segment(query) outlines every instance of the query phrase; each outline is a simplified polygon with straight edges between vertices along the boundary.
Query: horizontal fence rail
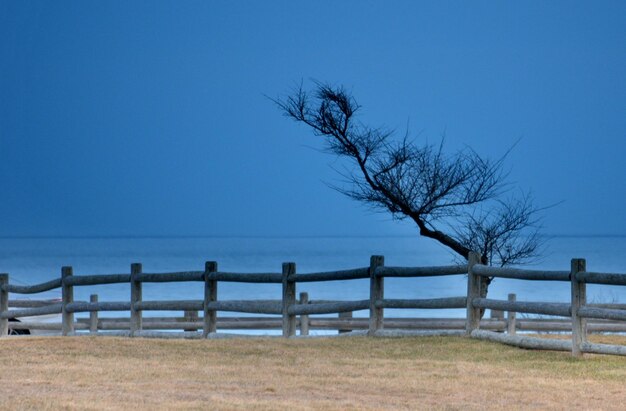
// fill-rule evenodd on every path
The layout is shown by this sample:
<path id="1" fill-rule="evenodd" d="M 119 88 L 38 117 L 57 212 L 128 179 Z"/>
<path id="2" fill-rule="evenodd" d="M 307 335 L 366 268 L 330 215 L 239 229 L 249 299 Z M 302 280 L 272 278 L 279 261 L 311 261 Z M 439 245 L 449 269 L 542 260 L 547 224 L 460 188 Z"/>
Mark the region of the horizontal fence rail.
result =
<path id="1" fill-rule="evenodd" d="M 4 319 L 24 317 L 36 316 L 54 314 L 58 314 L 62 312 L 62 303 L 51 305 L 34 308 L 23 309 L 19 310 L 6 311 L 0 312 L 0 319 Z"/>
<path id="2" fill-rule="evenodd" d="M 603 308 L 591 307 L 586 306 L 582 307 L 578 311 L 578 315 L 583 318 L 605 319 L 614 320 L 626 320 L 626 310 L 620 310 Z"/>
<path id="3" fill-rule="evenodd" d="M 52 290 L 61 287 L 61 279 L 56 279 L 50 281 L 39 284 L 29 286 L 15 285 L 4 284 L 0 287 L 1 291 L 23 294 L 32 294 L 44 292 Z"/>
<path id="4" fill-rule="evenodd" d="M 208 274 L 208 280 L 218 281 L 231 282 L 256 283 L 278 284 L 282 283 L 282 274 L 276 273 L 251 273 L 247 274 L 239 273 L 216 272 Z"/>
<path id="5" fill-rule="evenodd" d="M 481 265 L 476 265 L 473 269 L 473 273 L 480 276 L 516 279 L 524 280 L 545 281 L 570 281 L 570 271 L 554 271 L 532 270 L 494 267 Z"/>
<path id="6" fill-rule="evenodd" d="M 465 319 L 459 318 L 403 318 L 385 317 L 385 327 L 389 329 L 408 330 L 465 330 Z M 346 332 L 357 330 L 368 330 L 370 318 L 343 316 L 341 312 L 339 317 L 310 317 L 307 324 L 311 330 L 330 330 Z M 218 317 L 218 329 L 229 330 L 280 330 L 282 326 L 282 319 L 278 317 Z M 571 322 L 566 319 L 562 320 L 557 320 L 545 318 L 529 318 L 517 320 L 514 325 L 516 331 L 548 333 L 561 333 L 571 331 Z M 175 330 L 188 329 L 201 330 L 203 325 L 203 319 L 191 320 L 187 317 L 145 317 L 142 326 L 146 330 Z M 607 320 L 592 320 L 587 323 L 587 329 L 589 333 L 626 333 L 626 323 Z M 9 328 L 17 330 L 51 330 L 60 331 L 62 326 L 60 322 L 45 322 L 24 320 L 20 322 L 11 322 Z M 105 318 L 99 317 L 97 321 L 97 330 L 129 330 L 129 318 Z M 501 332 L 507 332 L 509 324 L 507 320 L 492 317 L 480 321 L 480 329 Z M 75 330 L 89 330 L 90 318 L 77 318 L 75 326 Z M 297 325 L 302 326 L 301 319 Z"/>
<path id="7" fill-rule="evenodd" d="M 573 356 L 579 356 L 586 352 L 626 355 L 626 347 L 613 345 L 592 344 L 587 341 L 587 334 L 593 329 L 604 326 L 617 332 L 622 329 L 623 325 L 592 324 L 586 319 L 613 320 L 626 320 L 626 311 L 620 307 L 601 307 L 586 303 L 586 283 L 626 286 L 626 274 L 599 273 L 587 272 L 585 259 L 572 259 L 570 271 L 548 271 L 490 267 L 477 264 L 470 266 L 468 278 L 468 302 L 467 333 L 474 338 L 500 342 L 526 348 L 535 348 L 571 351 Z M 477 311 L 485 308 L 509 311 L 509 320 L 515 316 L 510 313 L 520 312 L 567 317 L 571 319 L 569 325 L 572 335 L 571 341 L 532 338 L 512 335 L 510 327 L 508 335 L 500 335 L 491 331 L 481 329 L 476 321 Z M 571 291 L 571 304 L 526 302 L 506 301 L 479 298 L 481 283 L 485 277 L 496 278 L 507 278 L 531 281 L 566 281 L 570 283 Z"/>
<path id="8" fill-rule="evenodd" d="M 525 313 L 538 314 L 567 317 L 571 316 L 571 308 L 570 304 L 560 303 L 532 302 L 517 302 L 480 298 L 476 298 L 472 300 L 473 307 L 505 311 L 511 311 Z"/>
<path id="9" fill-rule="evenodd" d="M 292 315 L 315 314 L 324 314 L 348 312 L 369 309 L 370 305 L 370 300 L 362 300 L 358 301 L 353 301 L 337 302 L 313 304 L 300 304 L 289 306 L 288 313 Z"/>
<path id="10" fill-rule="evenodd" d="M 128 283 L 130 280 L 130 274 L 108 274 L 106 275 L 99 275 L 71 276 L 67 278 L 63 279 L 62 284 L 59 284 L 59 288 L 61 285 L 72 286 L 84 286 L 99 285 L 121 283 Z"/>
<path id="11" fill-rule="evenodd" d="M 369 268 L 360 268 L 349 270 L 334 271 L 292 275 L 288 277 L 288 281 L 307 282 L 339 281 L 342 280 L 365 279 L 370 277 Z"/>
<path id="12" fill-rule="evenodd" d="M 443 276 L 463 274 L 467 274 L 467 265 L 458 265 L 454 266 L 423 267 L 387 267 L 381 266 L 376 269 L 376 276 L 381 277 L 422 277 Z"/>
<path id="13" fill-rule="evenodd" d="M 407 309 L 445 309 L 466 308 L 466 297 L 452 297 L 450 298 L 424 299 L 391 299 L 377 300 L 375 303 L 376 307 L 380 308 Z"/>
<path id="14" fill-rule="evenodd" d="M 619 285 L 626 286 L 626 275 L 622 274 L 603 273 L 585 272 L 580 272 L 576 274 L 576 280 L 580 282 L 591 283 L 596 284 Z"/>
<path id="15" fill-rule="evenodd" d="M 99 302 L 95 303 L 87 302 L 72 302 L 65 305 L 65 310 L 70 313 L 81 312 L 113 311 L 130 311 L 131 302 Z M 13 317 L 19 317 L 18 315 Z"/>
<path id="16" fill-rule="evenodd" d="M 532 270 L 482 265 L 479 254 L 470 253 L 467 264 L 429 267 L 401 267 L 385 266 L 383 256 L 372 256 L 369 266 L 342 270 L 305 273 L 297 273 L 295 263 L 284 263 L 281 272 L 242 273 L 219 271 L 216 262 L 207 262 L 203 270 L 159 273 L 142 272 L 142 264 L 132 264 L 130 273 L 115 274 L 73 275 L 72 267 L 62 267 L 60 278 L 33 285 L 10 285 L 8 274 L 0 274 L 0 337 L 12 332 L 36 330 L 59 332 L 63 335 L 117 335 L 148 337 L 221 338 L 229 336 L 217 330 L 281 330 L 284 337 L 309 334 L 309 330 L 336 330 L 340 333 L 363 333 L 373 336 L 428 335 L 439 332 L 443 335 L 456 335 L 460 332 L 474 338 L 495 341 L 520 347 L 570 351 L 576 356 L 588 353 L 626 355 L 626 347 L 587 342 L 587 334 L 595 332 L 626 332 L 626 304 L 588 304 L 586 300 L 586 284 L 626 286 L 626 274 L 589 272 L 584 259 L 573 259 L 569 270 Z M 487 279 L 503 278 L 527 281 L 554 281 L 568 283 L 571 290 L 571 301 L 567 303 L 518 301 L 512 293 L 507 300 L 487 299 L 483 293 Z M 385 278 L 419 278 L 466 274 L 467 295 L 454 297 L 410 299 L 385 298 Z M 296 294 L 297 284 L 301 283 L 369 280 L 369 298 L 350 301 L 310 300 L 307 293 Z M 220 282 L 275 284 L 282 287 L 282 297 L 275 300 L 218 300 L 218 286 Z M 143 283 L 201 282 L 205 297 L 195 300 L 157 300 L 143 299 Z M 128 284 L 131 299 L 127 301 L 98 301 L 98 295 L 92 295 L 89 301 L 74 301 L 74 287 L 98 286 L 106 284 Z M 466 318 L 384 318 L 384 309 L 466 309 Z M 60 289 L 62 299 L 50 301 L 9 299 L 9 294 L 37 294 Z M 571 340 L 536 338 L 518 332 L 571 332 Z M 143 317 L 143 311 L 184 312 L 184 317 Z M 103 318 L 100 312 L 129 312 L 126 318 Z M 550 316 L 559 318 L 517 318 L 516 313 Z M 221 312 L 245 313 L 251 317 L 233 317 L 217 316 Z M 57 316 L 56 322 L 43 322 L 37 319 L 44 316 Z M 88 314 L 89 318 L 73 318 L 76 313 Z M 483 318 L 485 310 L 491 310 L 492 318 Z M 364 312 L 366 316 L 354 317 L 353 312 Z M 322 317 L 335 313 L 338 317 Z"/>

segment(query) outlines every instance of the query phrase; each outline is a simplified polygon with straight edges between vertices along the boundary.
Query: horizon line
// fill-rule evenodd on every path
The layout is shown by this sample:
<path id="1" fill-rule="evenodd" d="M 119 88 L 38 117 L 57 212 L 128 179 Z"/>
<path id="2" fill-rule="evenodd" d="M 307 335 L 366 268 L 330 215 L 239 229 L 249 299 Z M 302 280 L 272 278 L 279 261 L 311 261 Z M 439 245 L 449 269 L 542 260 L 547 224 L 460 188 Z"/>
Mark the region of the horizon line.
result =
<path id="1" fill-rule="evenodd" d="M 127 235 L 122 234 L 100 235 L 96 234 L 76 235 L 47 235 L 0 235 L 0 239 L 167 239 L 220 238 L 224 239 L 233 238 L 268 239 L 327 238 L 420 238 L 428 238 L 415 234 L 272 234 L 264 235 L 242 234 L 149 234 Z M 576 233 L 548 233 L 539 235 L 545 238 L 619 238 L 626 237 L 626 233 L 622 234 L 614 233 L 594 233 L 590 234 Z"/>

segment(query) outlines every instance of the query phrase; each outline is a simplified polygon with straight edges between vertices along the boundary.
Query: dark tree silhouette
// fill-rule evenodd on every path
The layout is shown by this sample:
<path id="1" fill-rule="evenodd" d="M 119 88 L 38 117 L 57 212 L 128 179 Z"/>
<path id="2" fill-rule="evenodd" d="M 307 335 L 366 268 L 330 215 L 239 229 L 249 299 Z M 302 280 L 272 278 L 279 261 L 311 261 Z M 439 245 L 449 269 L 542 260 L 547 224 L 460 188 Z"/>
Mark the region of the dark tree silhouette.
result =
<path id="1" fill-rule="evenodd" d="M 418 145 L 406 135 L 402 138 L 394 138 L 394 133 L 386 129 L 369 127 L 356 119 L 360 107 L 354 97 L 343 88 L 316 83 L 313 92 L 305 91 L 302 86 L 286 97 L 274 101 L 286 116 L 310 127 L 314 134 L 323 138 L 330 153 L 349 159 L 351 165 L 343 175 L 347 180 L 345 186 L 333 188 L 346 195 L 373 208 L 390 212 L 395 219 L 409 219 L 417 225 L 420 235 L 437 241 L 465 260 L 470 251 L 481 252 L 483 263 L 501 266 L 526 262 L 537 255 L 539 244 L 537 212 L 529 195 L 513 196 L 502 165 L 508 153 L 493 162 L 469 148 L 451 153 L 444 152 L 443 138 L 439 145 L 425 144 Z M 482 292 L 485 296 L 489 279 Z"/>

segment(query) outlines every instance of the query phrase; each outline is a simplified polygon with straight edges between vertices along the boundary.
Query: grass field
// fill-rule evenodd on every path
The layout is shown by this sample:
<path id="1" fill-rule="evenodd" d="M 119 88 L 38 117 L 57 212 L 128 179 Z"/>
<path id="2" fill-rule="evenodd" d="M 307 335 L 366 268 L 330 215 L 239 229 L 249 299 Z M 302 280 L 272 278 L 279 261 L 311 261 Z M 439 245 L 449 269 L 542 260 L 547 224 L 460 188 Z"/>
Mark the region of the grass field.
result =
<path id="1" fill-rule="evenodd" d="M 623 409 L 626 405 L 626 357 L 587 355 L 582 359 L 575 359 L 565 352 L 529 351 L 497 344 L 456 337 L 430 337 L 391 339 L 376 338 L 272 339 L 205 340 L 201 341 L 110 338 L 25 337 L 0 340 L 2 360 L 0 409 L 169 409 L 521 409 Z M 604 342 L 617 338 L 599 337 Z"/>

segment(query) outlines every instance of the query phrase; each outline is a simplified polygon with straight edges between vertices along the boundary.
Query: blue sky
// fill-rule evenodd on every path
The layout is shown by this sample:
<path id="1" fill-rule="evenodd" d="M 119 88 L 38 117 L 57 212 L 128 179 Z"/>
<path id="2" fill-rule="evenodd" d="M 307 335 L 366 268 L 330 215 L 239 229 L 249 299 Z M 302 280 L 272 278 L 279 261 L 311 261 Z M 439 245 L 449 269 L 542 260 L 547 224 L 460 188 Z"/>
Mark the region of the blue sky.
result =
<path id="1" fill-rule="evenodd" d="M 327 188 L 339 179 L 331 167 L 341 167 L 343 162 L 318 150 L 323 146 L 305 128 L 286 120 L 266 96 L 276 97 L 311 79 L 347 86 L 363 106 L 362 121 L 396 128 L 402 133 L 407 126 L 418 138 L 434 142 L 445 132 L 449 150 L 469 146 L 495 159 L 521 138 L 509 159 L 512 182 L 533 192 L 538 205 L 561 204 L 545 212 L 545 232 L 553 234 L 626 234 L 626 2 L 386 2 L 346 1 L 188 2 L 2 1 L 0 11 L 0 235 L 388 235 L 416 233 L 411 223 L 393 222 L 387 214 L 377 214 Z"/>

